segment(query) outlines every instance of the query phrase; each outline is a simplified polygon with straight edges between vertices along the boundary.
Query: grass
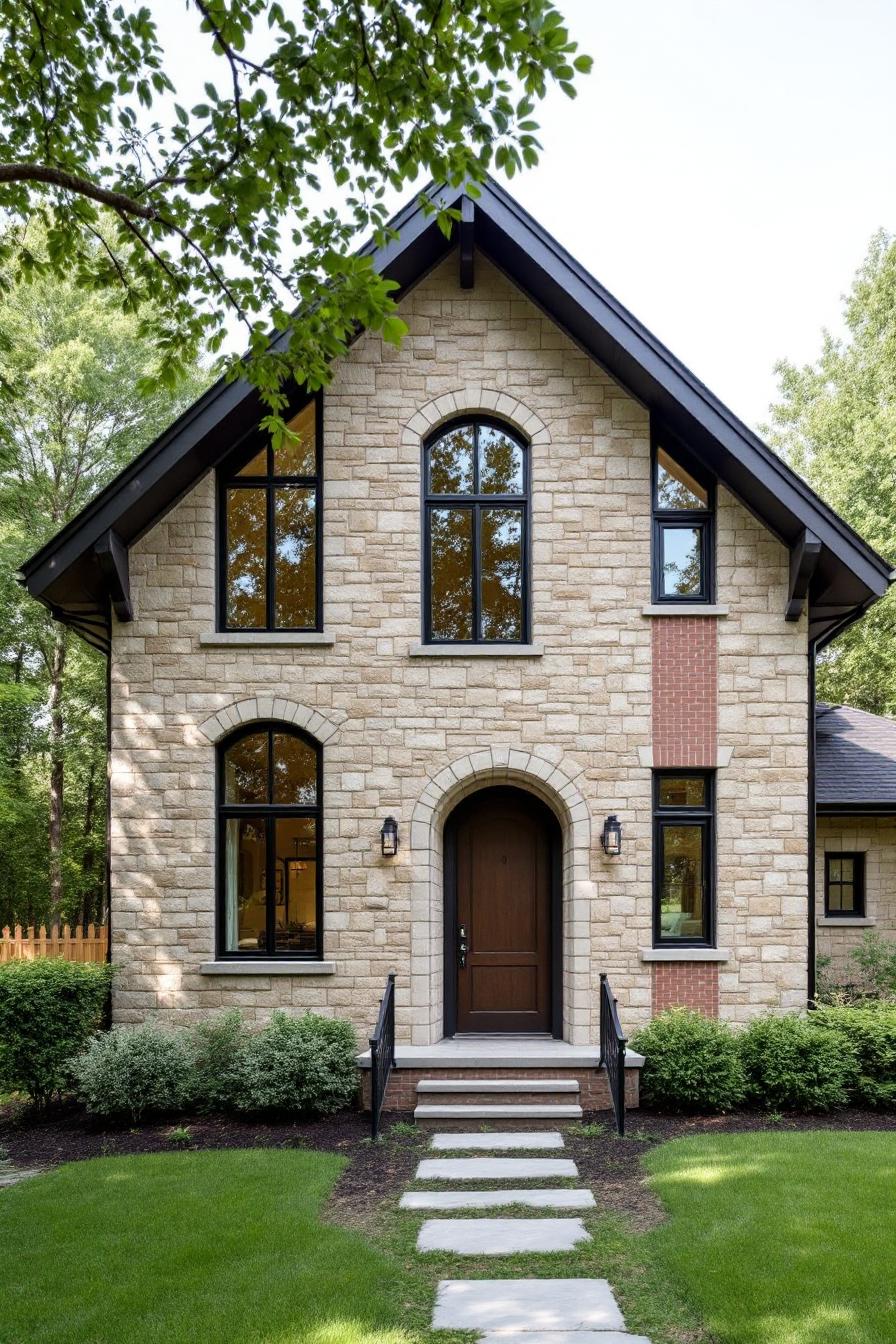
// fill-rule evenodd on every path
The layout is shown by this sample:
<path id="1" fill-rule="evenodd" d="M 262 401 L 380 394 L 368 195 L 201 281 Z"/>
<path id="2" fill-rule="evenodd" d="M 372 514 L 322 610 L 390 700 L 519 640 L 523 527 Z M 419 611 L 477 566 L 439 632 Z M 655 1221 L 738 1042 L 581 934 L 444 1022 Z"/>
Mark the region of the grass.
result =
<path id="1" fill-rule="evenodd" d="M 0 1194 L 0 1340 L 5 1344 L 221 1344 L 407 1344 L 419 1336 L 407 1333 L 403 1276 L 357 1233 L 319 1221 L 318 1212 L 343 1167 L 339 1156 L 291 1150 L 232 1150 L 108 1158 L 70 1164 Z"/>
<path id="2" fill-rule="evenodd" d="M 759 1133 L 680 1139 L 659 1147 L 645 1159 L 654 1187 L 672 1216 L 645 1238 L 648 1248 L 699 1311 L 714 1340 L 726 1344 L 894 1344 L 896 1330 L 896 1134 L 889 1132 L 818 1131 L 791 1133 Z"/>

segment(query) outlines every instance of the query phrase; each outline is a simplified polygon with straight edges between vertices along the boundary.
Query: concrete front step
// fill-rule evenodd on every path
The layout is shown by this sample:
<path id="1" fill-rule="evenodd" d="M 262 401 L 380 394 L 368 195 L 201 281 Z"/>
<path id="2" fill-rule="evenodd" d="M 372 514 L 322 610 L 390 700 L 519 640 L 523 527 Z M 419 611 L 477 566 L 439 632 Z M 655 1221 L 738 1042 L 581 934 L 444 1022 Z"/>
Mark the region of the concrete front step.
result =
<path id="1" fill-rule="evenodd" d="M 571 1250 L 583 1242 L 592 1240 L 580 1218 L 479 1218 L 428 1219 L 422 1225 L 418 1235 L 417 1248 L 419 1252 L 448 1252 L 462 1256 L 500 1256 L 524 1253 L 555 1253 Z"/>
<path id="2" fill-rule="evenodd" d="M 499 1093 L 505 1094 L 527 1093 L 536 1094 L 569 1093 L 578 1095 L 580 1090 L 578 1079 L 529 1079 L 517 1077 L 506 1079 L 441 1079 L 433 1078 L 421 1079 L 416 1086 L 416 1093 L 458 1094 Z"/>
<path id="3" fill-rule="evenodd" d="M 474 1121 L 500 1121 L 502 1125 L 521 1125 L 538 1128 L 582 1120 L 582 1107 L 576 1104 L 558 1104 L 520 1103 L 511 1104 L 418 1104 L 414 1112 L 415 1122 L 423 1127 L 437 1123 L 440 1128 L 456 1125 L 466 1125 Z"/>
<path id="4" fill-rule="evenodd" d="M 503 1331 L 490 1331 L 479 1336 L 478 1344 L 652 1344 L 648 1337 L 632 1335 L 624 1331 L 584 1330 L 558 1331 L 551 1330 L 519 1331 L 515 1330 L 507 1332 Z"/>

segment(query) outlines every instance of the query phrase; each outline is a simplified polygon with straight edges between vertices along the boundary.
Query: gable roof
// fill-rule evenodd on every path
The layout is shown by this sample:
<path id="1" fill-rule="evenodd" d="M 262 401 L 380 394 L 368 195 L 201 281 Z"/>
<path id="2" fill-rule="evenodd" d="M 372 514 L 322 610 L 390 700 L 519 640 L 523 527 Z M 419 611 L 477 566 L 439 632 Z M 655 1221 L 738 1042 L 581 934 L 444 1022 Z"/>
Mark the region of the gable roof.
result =
<path id="1" fill-rule="evenodd" d="M 677 436 L 791 551 L 791 599 L 788 619 L 795 619 L 808 596 L 811 638 L 828 639 L 887 591 L 891 568 L 778 457 L 579 264 L 497 183 L 488 179 L 474 201 L 462 187 L 429 187 L 425 194 L 434 205 L 462 207 L 461 265 L 464 284 L 472 278 L 472 244 L 646 408 L 665 432 Z M 31 593 L 98 647 L 108 648 L 110 595 L 119 616 L 127 617 L 127 548 L 148 531 L 210 469 L 255 428 L 263 410 L 257 394 L 247 383 L 218 381 L 23 567 L 23 581 Z M 458 245 L 445 237 L 417 197 L 390 222 L 397 236 L 382 247 L 364 246 L 376 269 L 398 282 L 398 300 Z"/>
<path id="2" fill-rule="evenodd" d="M 834 706 L 819 702 L 816 708 L 816 806 L 820 813 L 865 813 L 896 814 L 896 721 L 846 706 Z"/>

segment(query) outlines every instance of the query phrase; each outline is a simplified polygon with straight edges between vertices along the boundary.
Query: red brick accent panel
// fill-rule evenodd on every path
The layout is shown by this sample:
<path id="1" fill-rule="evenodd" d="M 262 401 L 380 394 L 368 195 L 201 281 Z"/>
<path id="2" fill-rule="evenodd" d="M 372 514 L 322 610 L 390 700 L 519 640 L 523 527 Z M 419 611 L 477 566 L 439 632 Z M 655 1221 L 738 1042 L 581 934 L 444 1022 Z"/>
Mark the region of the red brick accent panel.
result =
<path id="1" fill-rule="evenodd" d="M 716 764 L 717 741 L 717 620 L 713 617 L 670 616 L 652 618 L 652 706 L 653 762 L 655 767 L 712 767 Z"/>
<path id="2" fill-rule="evenodd" d="M 654 1015 L 672 1007 L 683 1007 L 695 1010 L 709 1017 L 719 1017 L 719 993 L 718 964 L 713 962 L 653 962 L 652 967 L 652 1011 Z"/>
<path id="3" fill-rule="evenodd" d="M 512 1069 L 508 1068 L 478 1069 L 474 1068 L 430 1069 L 394 1069 L 390 1076 L 386 1096 L 386 1109 L 393 1111 L 413 1111 L 418 1101 L 416 1086 L 420 1080 L 493 1079 L 578 1079 L 580 1091 L 577 1098 L 568 1093 L 559 1095 L 543 1094 L 533 1099 L 545 1102 L 578 1102 L 585 1111 L 610 1109 L 611 1103 L 605 1070 L 591 1069 Z M 625 1070 L 626 1092 L 626 1107 L 638 1108 L 640 1069 Z M 478 1094 L 474 1097 L 455 1094 L 449 1099 L 455 1103 L 477 1101 L 484 1103 L 506 1102 L 522 1100 L 519 1095 Z M 367 1110 L 370 1105 L 370 1069 L 361 1071 L 362 1106 Z M 430 1094 L 423 1098 L 428 1103 L 434 1101 L 443 1102 L 447 1098 Z"/>

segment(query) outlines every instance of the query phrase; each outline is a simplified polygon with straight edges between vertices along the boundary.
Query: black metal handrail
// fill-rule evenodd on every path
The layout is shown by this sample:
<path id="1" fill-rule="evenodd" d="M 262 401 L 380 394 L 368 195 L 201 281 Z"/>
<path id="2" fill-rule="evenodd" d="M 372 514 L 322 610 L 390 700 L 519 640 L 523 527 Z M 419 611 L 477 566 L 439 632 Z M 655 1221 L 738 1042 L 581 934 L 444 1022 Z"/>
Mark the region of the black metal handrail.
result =
<path id="1" fill-rule="evenodd" d="M 370 1040 L 371 1062 L 370 1088 L 371 1102 L 371 1134 L 375 1141 L 379 1135 L 380 1118 L 390 1075 L 395 1062 L 395 973 L 390 973 L 381 1002 L 375 1031 Z"/>
<path id="2" fill-rule="evenodd" d="M 600 1065 L 606 1069 L 617 1133 L 622 1137 L 625 1129 L 625 1073 L 626 1039 L 622 1032 L 618 1014 L 617 1000 L 612 993 L 606 973 L 600 973 Z"/>

